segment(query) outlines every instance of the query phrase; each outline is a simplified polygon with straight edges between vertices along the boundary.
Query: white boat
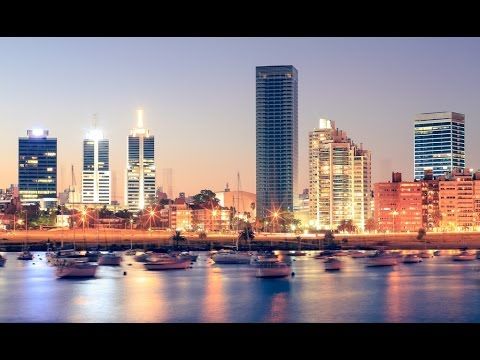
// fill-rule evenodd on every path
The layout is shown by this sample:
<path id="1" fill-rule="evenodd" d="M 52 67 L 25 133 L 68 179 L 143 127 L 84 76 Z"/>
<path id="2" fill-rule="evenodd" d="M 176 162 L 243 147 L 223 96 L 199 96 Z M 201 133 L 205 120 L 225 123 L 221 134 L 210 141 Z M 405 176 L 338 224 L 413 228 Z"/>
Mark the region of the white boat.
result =
<path id="1" fill-rule="evenodd" d="M 18 255 L 17 259 L 20 260 L 32 260 L 33 258 L 33 254 L 28 250 L 24 250 Z"/>
<path id="2" fill-rule="evenodd" d="M 279 262 L 279 259 L 277 255 L 276 255 L 272 252 L 265 252 L 263 253 L 259 253 L 252 257 L 251 260 L 250 264 L 253 266 L 260 266 L 265 263 L 275 263 Z"/>
<path id="3" fill-rule="evenodd" d="M 98 264 L 100 265 L 104 265 L 117 266 L 121 264 L 122 258 L 120 255 L 116 255 L 115 253 L 106 253 L 108 254 L 103 254 L 99 256 L 98 260 Z"/>
<path id="4" fill-rule="evenodd" d="M 218 264 L 249 264 L 251 260 L 251 254 L 239 252 L 231 250 L 221 250 L 211 257 L 213 261 Z"/>
<path id="5" fill-rule="evenodd" d="M 363 258 L 367 257 L 367 253 L 363 251 L 351 251 L 350 254 L 351 258 Z"/>
<path id="6" fill-rule="evenodd" d="M 4 267 L 5 264 L 7 260 L 4 256 L 0 254 L 0 267 Z"/>
<path id="7" fill-rule="evenodd" d="M 152 256 L 153 252 L 149 251 L 150 252 L 146 252 L 139 254 L 135 255 L 134 257 L 135 261 L 140 262 L 147 262 L 149 257 Z"/>
<path id="8" fill-rule="evenodd" d="M 291 266 L 284 262 L 276 261 L 278 262 L 266 262 L 256 265 L 256 277 L 261 278 L 271 278 L 286 277 L 291 274 Z"/>
<path id="9" fill-rule="evenodd" d="M 51 264 L 55 266 L 62 264 L 63 264 L 65 259 L 68 259 L 70 262 L 78 260 L 79 261 L 87 260 L 88 262 L 88 258 L 84 255 L 81 255 L 79 252 L 74 249 L 63 249 L 53 253 L 49 253 L 47 257 L 47 261 Z"/>
<path id="10" fill-rule="evenodd" d="M 422 258 L 421 258 L 415 254 L 408 254 L 404 257 L 403 262 L 404 263 L 418 263 L 423 261 Z"/>
<path id="11" fill-rule="evenodd" d="M 341 270 L 341 269 L 343 266 L 343 262 L 339 260 L 332 257 L 330 257 L 324 262 L 325 264 L 325 270 L 328 271 L 332 271 Z"/>
<path id="12" fill-rule="evenodd" d="M 144 264 L 147 270 L 165 270 L 182 269 L 186 269 L 191 265 L 191 260 L 183 258 L 175 257 L 165 254 L 158 254 L 160 255 L 151 256 L 148 261 Z"/>
<path id="13" fill-rule="evenodd" d="M 60 278 L 77 277 L 93 277 L 95 276 L 98 265 L 94 264 L 91 264 L 87 262 L 79 261 L 70 261 L 66 260 L 64 264 L 57 267 L 56 272 L 56 276 Z"/>
<path id="14" fill-rule="evenodd" d="M 476 253 L 465 250 L 460 253 L 461 254 L 455 255 L 451 258 L 455 261 L 471 261 L 476 259 Z"/>
<path id="15" fill-rule="evenodd" d="M 382 250 L 381 251 L 377 251 L 373 256 L 369 257 L 367 261 L 366 266 L 370 267 L 387 266 L 392 266 L 397 265 L 398 258 L 396 255 L 392 255 L 387 253 Z"/>
<path id="16" fill-rule="evenodd" d="M 433 254 L 427 250 L 424 250 L 420 252 L 418 256 L 421 258 L 429 258 L 433 257 Z"/>

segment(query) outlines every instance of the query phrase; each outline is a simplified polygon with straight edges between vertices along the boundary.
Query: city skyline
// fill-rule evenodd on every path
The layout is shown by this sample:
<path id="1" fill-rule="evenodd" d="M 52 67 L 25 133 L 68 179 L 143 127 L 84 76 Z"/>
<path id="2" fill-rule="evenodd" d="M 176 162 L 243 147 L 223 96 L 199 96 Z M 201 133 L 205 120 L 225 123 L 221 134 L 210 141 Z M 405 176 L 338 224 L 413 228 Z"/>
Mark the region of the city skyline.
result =
<path id="1" fill-rule="evenodd" d="M 475 101 L 480 89 L 480 74 L 475 65 L 479 58 L 480 43 L 478 39 L 400 39 L 378 39 L 366 38 L 344 39 L 279 39 L 142 39 L 23 39 L 1 39 L 0 48 L 5 55 L 0 61 L 4 83 L 0 91 L 0 116 L 4 125 L 4 134 L 0 149 L 6 155 L 1 188 L 17 182 L 15 161 L 16 143 L 26 130 L 38 127 L 48 129 L 58 140 L 58 193 L 70 185 L 70 166 L 75 165 L 77 180 L 80 175 L 82 156 L 82 140 L 89 127 L 92 113 L 98 113 L 98 126 L 111 141 L 112 176 L 118 179 L 116 189 L 111 189 L 123 203 L 124 167 L 126 161 L 125 136 L 135 123 L 135 112 L 138 107 L 145 108 L 145 123 L 156 137 L 157 169 L 172 168 L 176 175 L 175 188 L 188 194 L 197 193 L 201 188 L 223 189 L 226 182 L 234 184 L 237 171 L 241 173 L 244 191 L 255 191 L 255 86 L 252 79 L 256 66 L 290 64 L 299 69 L 299 154 L 298 193 L 308 186 L 308 133 L 321 116 L 339 122 L 354 138 L 372 151 L 372 183 L 387 180 L 392 170 L 402 172 L 407 180 L 412 179 L 413 157 L 413 122 L 416 114 L 435 111 L 452 111 L 466 114 L 466 167 L 479 168 L 479 155 L 472 138 L 479 129 L 476 119 L 480 114 Z M 187 55 L 196 50 L 198 56 L 191 59 Z"/>

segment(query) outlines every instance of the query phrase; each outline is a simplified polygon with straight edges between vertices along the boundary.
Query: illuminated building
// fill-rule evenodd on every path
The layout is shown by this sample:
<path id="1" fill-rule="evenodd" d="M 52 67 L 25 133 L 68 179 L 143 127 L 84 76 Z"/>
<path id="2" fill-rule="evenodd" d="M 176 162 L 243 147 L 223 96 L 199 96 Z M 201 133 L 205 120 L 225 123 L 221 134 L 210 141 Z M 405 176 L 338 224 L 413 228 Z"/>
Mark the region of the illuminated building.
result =
<path id="1" fill-rule="evenodd" d="M 155 167 L 154 146 L 154 136 L 150 135 L 149 130 L 145 129 L 143 125 L 143 110 L 138 110 L 138 121 L 137 128 L 133 129 L 128 137 L 127 171 L 126 188 L 126 200 L 128 209 L 132 211 L 137 211 L 144 208 L 148 205 L 154 203 L 155 199 L 155 177 L 156 171 Z"/>
<path id="2" fill-rule="evenodd" d="M 381 232 L 402 232 L 409 231 L 416 232 L 423 227 L 423 214 L 422 209 L 423 191 L 422 182 L 402 182 L 401 177 L 401 173 L 392 173 L 392 182 L 382 182 L 374 184 L 374 198 L 375 206 L 374 218 L 376 225 L 376 229 Z"/>
<path id="3" fill-rule="evenodd" d="M 96 129 L 89 132 L 83 142 L 83 160 L 82 183 L 82 203 L 111 204 L 111 175 L 109 167 L 109 140 L 104 138 L 102 132 Z"/>
<path id="4" fill-rule="evenodd" d="M 371 156 L 370 152 L 357 145 L 349 138 L 345 132 L 336 128 L 334 122 L 326 119 L 320 119 L 319 127 L 309 133 L 309 191 L 310 219 L 317 229 L 336 230 L 342 221 L 351 220 L 360 231 L 364 229 L 366 220 L 370 217 L 371 197 Z"/>
<path id="5" fill-rule="evenodd" d="M 465 168 L 465 133 L 464 129 L 465 121 L 465 115 L 453 112 L 435 112 L 418 114 L 415 119 L 415 140 L 414 153 L 415 151 L 414 176 L 414 180 L 421 180 L 425 170 L 432 170 L 435 177 L 443 175 L 447 172 L 451 171 L 455 168 Z"/>
<path id="6" fill-rule="evenodd" d="M 35 129 L 27 131 L 27 137 L 19 137 L 19 170 L 18 177 L 19 196 L 23 204 L 34 203 L 40 203 L 40 208 L 48 208 L 56 205 L 57 197 L 57 139 L 48 137 L 49 133 L 48 130 Z"/>
<path id="7" fill-rule="evenodd" d="M 294 196 L 297 192 L 298 146 L 298 73 L 296 68 L 290 65 L 284 66 L 256 66 L 256 177 L 257 217 L 263 219 L 269 217 L 273 211 L 293 211 Z"/>
<path id="8" fill-rule="evenodd" d="M 242 214 L 248 214 L 250 218 L 255 219 L 256 210 L 256 194 L 250 192 L 244 191 L 236 191 L 229 189 L 227 184 L 225 191 L 216 192 L 216 198 L 219 199 L 219 205 L 222 207 L 231 208 L 235 208 L 237 213 Z"/>

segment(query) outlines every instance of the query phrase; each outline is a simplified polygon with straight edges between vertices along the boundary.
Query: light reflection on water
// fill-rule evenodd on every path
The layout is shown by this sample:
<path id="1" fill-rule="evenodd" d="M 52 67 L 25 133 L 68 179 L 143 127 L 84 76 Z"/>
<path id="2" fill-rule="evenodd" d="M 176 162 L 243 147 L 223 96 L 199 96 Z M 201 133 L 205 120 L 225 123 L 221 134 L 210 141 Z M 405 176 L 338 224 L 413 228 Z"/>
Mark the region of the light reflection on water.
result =
<path id="1" fill-rule="evenodd" d="M 99 267 L 96 279 L 56 279 L 54 269 L 47 264 L 43 253 L 37 253 L 33 261 L 18 261 L 15 253 L 8 253 L 6 266 L 0 269 L 0 322 L 480 322 L 480 260 L 460 263 L 452 261 L 449 255 L 426 259 L 420 264 L 400 264 L 392 268 L 365 268 L 364 259 L 340 258 L 346 265 L 340 272 L 325 272 L 323 261 L 315 259 L 310 255 L 297 258 L 291 263 L 296 276 L 282 279 L 257 279 L 253 268 L 246 265 L 217 265 L 207 261 L 206 253 L 202 253 L 191 269 L 161 272 L 145 271 L 142 263 L 137 263 L 127 256 L 121 267 Z"/>

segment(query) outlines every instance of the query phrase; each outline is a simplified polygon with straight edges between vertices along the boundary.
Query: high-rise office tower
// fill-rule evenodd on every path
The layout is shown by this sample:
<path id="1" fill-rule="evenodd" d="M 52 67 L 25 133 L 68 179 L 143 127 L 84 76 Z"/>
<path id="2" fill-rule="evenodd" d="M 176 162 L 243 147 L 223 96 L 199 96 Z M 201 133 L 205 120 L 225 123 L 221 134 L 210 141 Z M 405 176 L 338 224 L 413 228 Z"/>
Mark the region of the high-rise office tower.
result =
<path id="1" fill-rule="evenodd" d="M 419 180 L 423 178 L 425 170 L 433 170 L 433 176 L 439 176 L 451 171 L 455 168 L 461 169 L 465 169 L 465 115 L 453 112 L 435 112 L 418 114 L 415 119 L 415 140 L 414 179 Z"/>
<path id="2" fill-rule="evenodd" d="M 48 137 L 49 133 L 48 130 L 37 129 L 27 130 L 27 137 L 19 137 L 19 193 L 22 202 L 26 203 L 33 202 L 40 202 L 42 208 L 51 206 L 56 203 L 57 195 L 57 139 Z"/>
<path id="3" fill-rule="evenodd" d="M 284 66 L 262 66 L 256 67 L 256 178 L 257 216 L 261 218 L 271 217 L 272 213 L 278 211 L 293 211 L 293 204 L 297 191 L 298 137 L 298 73 L 296 68 L 290 65 Z"/>
<path id="4" fill-rule="evenodd" d="M 83 142 L 83 160 L 82 183 L 82 203 L 86 203 L 111 204 L 111 174 L 109 164 L 109 140 L 104 138 L 102 131 L 95 129 L 87 133 L 86 137 Z"/>
<path id="5" fill-rule="evenodd" d="M 138 211 L 153 203 L 155 199 L 155 189 L 156 191 L 155 176 L 156 173 L 154 155 L 154 136 L 150 135 L 149 130 L 145 129 L 143 123 L 143 110 L 138 110 L 138 119 L 137 128 L 133 129 L 128 137 L 127 171 L 126 188 L 126 195 L 127 207 L 132 211 Z"/>
<path id="6" fill-rule="evenodd" d="M 320 119 L 319 127 L 309 133 L 309 196 L 310 218 L 318 229 L 336 230 L 342 221 L 351 220 L 358 229 L 363 230 L 367 219 L 370 217 L 371 199 L 371 156 L 370 152 L 357 145 L 349 138 L 345 132 L 336 128 L 334 122 L 326 119 Z"/>

